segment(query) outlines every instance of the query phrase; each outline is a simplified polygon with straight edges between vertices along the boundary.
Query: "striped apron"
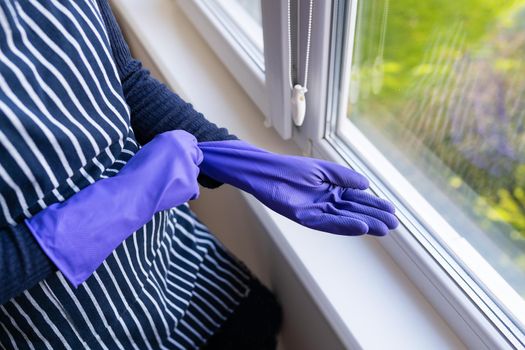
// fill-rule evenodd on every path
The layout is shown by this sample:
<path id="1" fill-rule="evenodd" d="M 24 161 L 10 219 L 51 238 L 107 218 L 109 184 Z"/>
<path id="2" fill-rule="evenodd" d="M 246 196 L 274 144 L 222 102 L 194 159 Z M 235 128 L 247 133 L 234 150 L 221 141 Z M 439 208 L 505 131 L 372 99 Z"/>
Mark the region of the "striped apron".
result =
<path id="1" fill-rule="evenodd" d="M 90 0 L 64 1 L 50 1 L 3 0 L 0 6 L 0 227 L 18 224 L 51 204 L 62 201 L 99 179 L 114 176 L 139 149 L 130 125 L 129 109 L 124 99 L 121 84 L 111 54 L 110 44 L 96 3 Z M 71 287 L 59 271 L 0 307 L 0 349 L 188 349 L 200 347 L 223 323 L 249 291 L 248 283 L 251 278 L 245 266 L 231 255 L 193 214 L 186 204 L 173 209 L 157 213 L 150 222 L 133 234 L 114 251 L 91 277 L 77 289 Z"/>

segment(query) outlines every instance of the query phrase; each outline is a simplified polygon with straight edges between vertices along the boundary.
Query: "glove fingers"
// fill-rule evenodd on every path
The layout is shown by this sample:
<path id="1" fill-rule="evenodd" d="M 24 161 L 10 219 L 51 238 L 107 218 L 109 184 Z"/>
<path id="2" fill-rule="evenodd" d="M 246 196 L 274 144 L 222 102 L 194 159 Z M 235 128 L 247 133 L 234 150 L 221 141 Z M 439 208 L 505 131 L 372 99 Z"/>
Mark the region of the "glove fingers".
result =
<path id="1" fill-rule="evenodd" d="M 340 235 L 356 236 L 366 234 L 369 228 L 365 223 L 354 216 L 335 215 L 333 214 L 334 210 L 333 206 L 328 208 L 324 205 L 315 205 L 308 210 L 299 212 L 296 218 L 298 223 L 311 228 L 322 231 Z"/>
<path id="2" fill-rule="evenodd" d="M 334 206 L 338 209 L 355 213 L 359 214 L 363 214 L 376 219 L 382 222 L 390 229 L 395 229 L 399 224 L 398 220 L 394 215 L 389 212 L 379 209 L 365 205 L 353 202 L 348 201 L 342 202 L 334 203 Z"/>
<path id="3" fill-rule="evenodd" d="M 354 217 L 348 216 L 336 215 L 328 213 L 322 213 L 315 219 L 316 223 L 315 227 L 309 226 L 312 228 L 335 234 L 340 235 L 353 236 L 357 236 L 366 234 L 369 230 L 368 225 L 362 221 Z"/>
<path id="4" fill-rule="evenodd" d="M 359 216 L 369 227 L 369 229 L 368 234 L 376 236 L 385 236 L 389 231 L 389 227 L 383 222 L 373 217 L 372 217 L 365 215 L 359 215 Z"/>
<path id="5" fill-rule="evenodd" d="M 352 218 L 361 222 L 368 226 L 368 234 L 376 236 L 383 236 L 388 233 L 389 229 L 385 223 L 375 218 L 365 214 L 356 213 L 343 210 L 339 210 L 330 206 L 329 210 L 333 210 L 337 214 L 332 214 L 333 216 L 340 217 L 345 217 Z"/>
<path id="6" fill-rule="evenodd" d="M 398 224 L 397 219 L 392 215 L 388 213 L 384 212 L 384 214 L 392 216 L 392 218 L 385 219 L 386 223 L 379 219 L 373 216 L 367 214 L 355 212 L 337 208 L 333 203 L 323 203 L 319 205 L 320 209 L 324 212 L 332 215 L 336 217 L 345 217 L 352 218 L 361 222 L 365 224 L 369 228 L 367 233 L 372 235 L 379 236 L 383 236 L 387 234 L 390 229 L 394 229 Z"/>
<path id="7" fill-rule="evenodd" d="M 359 190 L 351 189 L 343 189 L 341 196 L 343 200 L 355 202 L 372 207 L 394 214 L 395 212 L 395 208 L 391 202 L 380 198 L 370 193 Z"/>
<path id="8" fill-rule="evenodd" d="M 326 177 L 329 182 L 341 187 L 358 189 L 363 190 L 369 188 L 369 182 L 367 178 L 351 169 L 341 165 L 335 163 L 323 161 L 319 161 L 321 166 L 321 170 Z"/>

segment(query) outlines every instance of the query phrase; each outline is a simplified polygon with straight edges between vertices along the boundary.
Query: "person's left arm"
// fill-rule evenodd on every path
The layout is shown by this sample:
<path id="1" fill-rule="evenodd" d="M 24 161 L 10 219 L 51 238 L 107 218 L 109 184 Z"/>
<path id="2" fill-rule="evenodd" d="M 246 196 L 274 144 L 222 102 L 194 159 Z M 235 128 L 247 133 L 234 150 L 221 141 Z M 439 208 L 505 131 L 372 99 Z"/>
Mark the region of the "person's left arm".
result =
<path id="1" fill-rule="evenodd" d="M 199 182 L 206 187 L 215 187 L 223 183 L 227 183 L 252 194 L 266 205 L 281 214 L 308 227 L 339 234 L 352 235 L 363 234 L 384 235 L 398 224 L 391 204 L 363 191 L 368 187 L 368 181 L 363 176 L 336 164 L 309 158 L 273 154 L 238 140 L 225 129 L 217 127 L 167 87 L 151 76 L 141 63 L 133 58 L 112 13 L 107 0 L 97 0 L 108 31 L 113 54 L 120 76 L 126 101 L 131 109 L 131 122 L 139 142 L 144 143 L 159 133 L 175 129 L 182 129 L 194 135 L 203 151 L 204 159 L 200 167 Z"/>
<path id="2" fill-rule="evenodd" d="M 236 136 L 229 133 L 227 129 L 221 128 L 209 121 L 200 113 L 195 110 L 191 104 L 186 102 L 173 91 L 153 77 L 148 70 L 143 67 L 140 61 L 134 59 L 118 25 L 107 0 L 97 0 L 106 28 L 109 38 L 112 52 L 122 85 L 125 100 L 130 108 L 131 123 L 137 140 L 143 145 L 150 141 L 155 135 L 172 130 L 184 130 L 193 135 L 199 142 L 210 141 L 235 140 Z M 216 187 L 221 184 L 201 174 L 198 182 L 205 187 Z"/>

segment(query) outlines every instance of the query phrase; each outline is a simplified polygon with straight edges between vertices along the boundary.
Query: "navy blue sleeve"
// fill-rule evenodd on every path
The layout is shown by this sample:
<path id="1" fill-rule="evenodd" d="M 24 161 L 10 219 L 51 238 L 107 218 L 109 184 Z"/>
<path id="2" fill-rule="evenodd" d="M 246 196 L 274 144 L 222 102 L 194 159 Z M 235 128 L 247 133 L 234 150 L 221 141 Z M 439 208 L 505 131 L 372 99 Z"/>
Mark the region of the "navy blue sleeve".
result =
<path id="1" fill-rule="evenodd" d="M 22 223 L 16 226 L 10 226 L 6 228 L 0 229 L 0 305 L 41 281 L 57 269 L 45 254 L 25 224 Z"/>
<path id="2" fill-rule="evenodd" d="M 215 141 L 237 139 L 234 135 L 229 134 L 227 129 L 221 128 L 209 121 L 200 113 L 195 110 L 191 104 L 186 102 L 166 86 L 150 75 L 149 71 L 143 68 L 140 61 L 133 59 L 128 46 L 117 23 L 107 0 L 98 0 L 99 7 L 109 36 L 113 55 L 121 81 L 125 98 L 131 110 L 131 123 L 138 141 L 143 145 L 156 135 L 169 130 L 182 129 L 194 135 L 198 141 Z M 201 185 L 212 188 L 218 187 L 220 183 L 201 174 L 198 179 Z"/>

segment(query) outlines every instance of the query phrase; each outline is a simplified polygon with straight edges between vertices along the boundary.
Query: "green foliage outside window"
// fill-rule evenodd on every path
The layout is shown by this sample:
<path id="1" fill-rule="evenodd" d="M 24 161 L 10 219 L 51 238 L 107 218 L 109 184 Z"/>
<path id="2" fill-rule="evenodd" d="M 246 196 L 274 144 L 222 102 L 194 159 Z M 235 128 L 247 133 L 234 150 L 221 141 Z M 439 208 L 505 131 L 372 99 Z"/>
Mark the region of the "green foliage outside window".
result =
<path id="1" fill-rule="evenodd" d="M 431 177 L 449 197 L 455 201 L 479 227 L 495 240 L 505 240 L 512 243 L 514 250 L 500 257 L 499 265 L 518 266 L 525 273 L 525 1 L 469 0 L 450 1 L 446 0 L 373 0 L 359 2 L 354 49 L 349 104 L 349 118 L 359 123 L 364 122 L 371 124 L 401 149 Z"/>

